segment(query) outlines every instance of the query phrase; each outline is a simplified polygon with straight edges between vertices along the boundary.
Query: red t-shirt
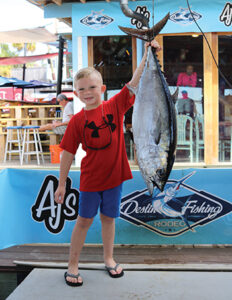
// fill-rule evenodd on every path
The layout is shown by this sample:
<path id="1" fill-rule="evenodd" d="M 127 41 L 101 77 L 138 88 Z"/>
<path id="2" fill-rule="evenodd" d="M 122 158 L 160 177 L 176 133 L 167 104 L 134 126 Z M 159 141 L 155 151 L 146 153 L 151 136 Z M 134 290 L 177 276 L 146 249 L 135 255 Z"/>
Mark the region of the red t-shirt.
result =
<path id="1" fill-rule="evenodd" d="M 82 109 L 80 112 L 73 116 L 68 125 L 65 133 L 60 145 L 61 148 L 73 154 L 75 154 L 80 143 L 82 144 L 83 149 L 86 153 L 81 162 L 80 191 L 86 191 L 90 192 L 101 191 L 119 186 L 124 181 L 132 178 L 131 172 L 127 158 L 123 130 L 123 121 L 125 112 L 134 104 L 134 96 L 130 98 L 129 89 L 125 86 L 120 92 L 107 101 L 103 101 L 102 104 L 95 109 L 89 110 Z M 103 148 L 110 143 L 110 145 L 104 149 L 96 150 L 90 149 L 86 147 Z M 108 125 L 107 126 L 103 119 L 103 115 L 105 119 Z"/>

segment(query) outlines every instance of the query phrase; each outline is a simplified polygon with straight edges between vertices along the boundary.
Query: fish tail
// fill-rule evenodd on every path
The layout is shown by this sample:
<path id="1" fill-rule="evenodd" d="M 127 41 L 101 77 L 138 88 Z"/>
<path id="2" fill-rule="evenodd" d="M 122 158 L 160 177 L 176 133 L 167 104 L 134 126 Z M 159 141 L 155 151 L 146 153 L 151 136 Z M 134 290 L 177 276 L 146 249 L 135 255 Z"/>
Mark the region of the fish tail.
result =
<path id="1" fill-rule="evenodd" d="M 166 16 L 151 28 L 145 29 L 137 29 L 118 26 L 121 30 L 127 34 L 143 40 L 149 42 L 153 40 L 155 36 L 157 36 L 166 24 L 169 18 L 170 14 L 168 13 Z"/>

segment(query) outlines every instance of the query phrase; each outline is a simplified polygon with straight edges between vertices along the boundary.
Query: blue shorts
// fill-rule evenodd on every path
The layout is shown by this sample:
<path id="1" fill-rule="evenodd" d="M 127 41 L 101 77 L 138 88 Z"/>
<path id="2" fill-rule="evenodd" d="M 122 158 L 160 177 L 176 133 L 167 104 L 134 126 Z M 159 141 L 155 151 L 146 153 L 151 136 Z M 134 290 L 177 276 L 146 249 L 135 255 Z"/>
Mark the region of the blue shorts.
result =
<path id="1" fill-rule="evenodd" d="M 120 208 L 122 188 L 122 184 L 120 184 L 120 185 L 114 188 L 102 191 L 96 192 L 80 192 L 79 197 L 79 216 L 86 218 L 93 218 L 98 213 L 98 209 L 100 206 L 100 212 L 105 215 L 112 218 L 116 218 L 119 217 L 120 213 Z"/>

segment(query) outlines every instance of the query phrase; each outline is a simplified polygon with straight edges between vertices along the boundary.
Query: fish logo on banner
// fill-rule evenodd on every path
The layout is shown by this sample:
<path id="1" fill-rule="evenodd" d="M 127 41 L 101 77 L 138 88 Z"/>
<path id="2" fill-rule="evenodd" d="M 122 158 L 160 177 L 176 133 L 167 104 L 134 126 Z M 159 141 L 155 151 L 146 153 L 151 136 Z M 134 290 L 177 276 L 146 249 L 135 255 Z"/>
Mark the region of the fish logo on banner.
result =
<path id="1" fill-rule="evenodd" d="M 98 12 L 96 11 L 92 11 L 91 14 L 81 19 L 80 22 L 81 23 L 84 25 L 91 27 L 93 29 L 98 30 L 103 28 L 108 25 L 114 21 L 114 19 L 108 16 L 103 14 L 103 10 L 102 10 Z"/>
<path id="2" fill-rule="evenodd" d="M 224 7 L 222 12 L 219 18 L 219 19 L 222 23 L 223 21 L 226 26 L 230 26 L 232 22 L 232 3 L 227 2 Z"/>
<path id="3" fill-rule="evenodd" d="M 195 232 L 195 228 L 199 226 L 204 226 L 209 223 L 228 214 L 232 211 L 232 204 L 229 202 L 207 192 L 196 189 L 186 184 L 185 181 L 196 173 L 195 171 L 189 174 L 178 181 L 176 180 L 170 180 L 166 183 L 165 190 L 152 197 L 148 195 L 147 189 L 136 191 L 122 198 L 121 205 L 121 212 L 120 217 L 125 220 L 137 226 L 142 226 L 163 236 L 170 237 L 177 236 L 189 231 Z"/>
<path id="4" fill-rule="evenodd" d="M 193 11 L 192 10 L 192 14 L 190 12 L 188 8 L 180 8 L 179 10 L 170 15 L 170 20 L 181 25 L 191 25 L 194 21 L 195 18 L 196 22 L 197 20 L 203 17 L 198 13 Z M 194 20 L 192 16 L 192 15 L 193 13 L 194 18 Z"/>
<path id="5" fill-rule="evenodd" d="M 36 222 L 44 222 L 45 225 L 48 231 L 54 234 L 60 233 L 64 226 L 65 220 L 71 221 L 76 220 L 78 214 L 79 198 L 79 193 L 77 189 L 72 188 L 72 181 L 68 176 L 66 183 L 66 192 L 63 204 L 57 204 L 54 199 L 55 190 L 57 189 L 58 185 L 58 179 L 52 175 L 48 175 L 45 179 L 38 194 L 35 204 L 31 207 L 32 217 Z"/>

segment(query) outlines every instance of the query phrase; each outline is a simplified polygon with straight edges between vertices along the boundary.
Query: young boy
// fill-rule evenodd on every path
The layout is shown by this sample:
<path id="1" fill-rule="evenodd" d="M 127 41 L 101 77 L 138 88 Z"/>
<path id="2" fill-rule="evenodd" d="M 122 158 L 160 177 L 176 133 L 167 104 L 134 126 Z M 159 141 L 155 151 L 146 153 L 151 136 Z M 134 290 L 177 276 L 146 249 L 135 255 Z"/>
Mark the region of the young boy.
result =
<path id="1" fill-rule="evenodd" d="M 124 273 L 122 267 L 113 260 L 113 249 L 115 230 L 115 218 L 120 215 L 120 205 L 122 186 L 122 182 L 132 178 L 132 176 L 126 154 L 123 131 L 123 120 L 125 112 L 134 104 L 134 96 L 132 90 L 137 87 L 146 61 L 148 44 L 146 42 L 144 55 L 130 82 L 116 95 L 107 101 L 102 102 L 101 97 L 107 87 L 103 83 L 101 74 L 93 68 L 85 68 L 80 70 L 76 75 L 74 79 L 75 94 L 86 106 L 70 120 L 64 136 L 60 145 L 64 150 L 61 160 L 59 184 L 55 194 L 55 201 L 63 204 L 65 192 L 65 183 L 76 151 L 80 143 L 86 152 L 86 156 L 82 159 L 81 166 L 79 206 L 79 214 L 74 228 L 72 233 L 69 260 L 68 270 L 65 274 L 65 280 L 68 285 L 75 286 L 79 286 L 83 284 L 82 278 L 78 272 L 78 266 L 79 258 L 86 236 L 88 230 L 100 206 L 100 215 L 102 226 L 102 235 L 104 254 L 104 261 L 106 269 L 111 277 L 116 278 L 123 276 Z M 158 50 L 160 50 L 159 44 L 154 39 L 150 44 Z"/>

